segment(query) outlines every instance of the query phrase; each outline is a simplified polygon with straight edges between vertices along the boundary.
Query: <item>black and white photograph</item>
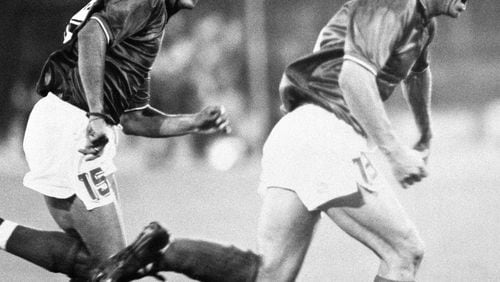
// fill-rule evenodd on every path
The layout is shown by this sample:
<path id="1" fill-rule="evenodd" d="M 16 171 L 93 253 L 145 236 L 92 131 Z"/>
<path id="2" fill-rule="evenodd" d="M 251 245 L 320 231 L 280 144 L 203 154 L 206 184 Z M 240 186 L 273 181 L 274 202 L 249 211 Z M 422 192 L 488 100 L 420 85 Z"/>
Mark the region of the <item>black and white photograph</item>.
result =
<path id="1" fill-rule="evenodd" d="M 53 0 L 46 1 L 4 0 L 0 5 L 0 151 L 0 282 L 124 282 L 128 281 L 219 282 L 500 282 L 500 1 L 486 0 Z"/>

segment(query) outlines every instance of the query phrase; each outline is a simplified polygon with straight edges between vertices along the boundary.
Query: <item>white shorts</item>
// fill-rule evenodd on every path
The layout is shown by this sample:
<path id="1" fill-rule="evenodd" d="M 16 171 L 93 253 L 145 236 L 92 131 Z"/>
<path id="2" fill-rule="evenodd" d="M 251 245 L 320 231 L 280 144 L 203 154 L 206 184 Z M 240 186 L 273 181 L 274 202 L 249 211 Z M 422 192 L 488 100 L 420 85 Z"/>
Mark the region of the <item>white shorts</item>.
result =
<path id="1" fill-rule="evenodd" d="M 368 147 L 367 140 L 355 132 L 354 129 L 331 113 L 316 105 L 306 104 L 285 115 L 275 126 L 269 136 L 263 148 L 262 170 L 259 188 L 259 193 L 264 194 L 270 186 L 294 191 L 309 210 L 315 210 L 322 205 L 336 198 L 356 192 L 360 186 L 371 191 L 375 191 L 386 185 L 386 180 L 376 169 L 370 159 L 370 155 L 374 154 L 374 150 Z"/>
<path id="2" fill-rule="evenodd" d="M 117 171 L 113 161 L 116 151 L 117 133 L 115 128 L 110 141 L 105 148 L 102 156 L 92 161 L 85 161 L 82 154 L 77 151 L 86 145 L 86 128 L 88 124 L 88 119 L 84 111 L 68 103 L 63 101 L 53 94 L 49 94 L 37 102 L 30 114 L 25 133 L 23 145 L 26 158 L 30 171 L 25 175 L 23 183 L 27 187 L 51 197 L 63 199 L 68 198 L 76 194 L 85 204 L 88 210 L 114 202 L 116 197 L 105 177 Z"/>

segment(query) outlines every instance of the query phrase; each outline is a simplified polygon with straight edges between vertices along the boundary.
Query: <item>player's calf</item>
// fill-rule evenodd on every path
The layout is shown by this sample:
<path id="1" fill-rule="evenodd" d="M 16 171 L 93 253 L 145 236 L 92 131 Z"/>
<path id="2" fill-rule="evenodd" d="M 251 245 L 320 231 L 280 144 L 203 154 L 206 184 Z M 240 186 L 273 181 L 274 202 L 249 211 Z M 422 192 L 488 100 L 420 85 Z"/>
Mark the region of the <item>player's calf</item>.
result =
<path id="1" fill-rule="evenodd" d="M 164 252 L 160 254 L 160 249 L 167 244 L 168 233 L 155 222 L 144 230 L 153 229 L 142 234 L 128 247 L 121 251 L 99 267 L 98 273 L 91 281 L 105 281 L 109 282 L 120 281 L 127 281 L 149 275 L 154 275 L 160 271 L 171 271 L 183 274 L 197 280 L 207 282 L 251 282 L 255 281 L 260 263 L 260 257 L 250 251 L 244 251 L 232 246 L 225 246 L 218 244 L 204 241 L 184 239 L 180 239 L 170 242 Z"/>
<path id="2" fill-rule="evenodd" d="M 152 222 L 143 230 L 135 241 L 124 249 L 111 257 L 109 260 L 101 264 L 96 270 L 96 272 L 90 281 L 105 281 L 109 282 L 128 281 L 148 275 L 154 275 L 156 271 L 155 269 L 144 270 L 146 266 L 158 260 L 161 255 L 161 249 L 165 247 L 169 241 L 169 233 L 156 222 Z"/>
<path id="3" fill-rule="evenodd" d="M 48 231 L 43 231 L 34 229 L 19 225 L 9 221 L 0 220 L 0 247 L 8 252 L 31 262 L 52 272 L 59 273 L 63 273 L 73 278 L 89 279 L 90 275 L 90 270 L 94 267 L 90 256 L 88 252 L 81 241 L 62 232 Z"/>
<path id="4" fill-rule="evenodd" d="M 185 239 L 176 239 L 170 244 L 159 261 L 159 269 L 165 271 L 172 271 L 183 274 L 193 279 L 206 282 L 252 282 L 256 280 L 261 260 L 259 256 L 250 251 L 244 251 L 238 248 L 205 241 Z"/>

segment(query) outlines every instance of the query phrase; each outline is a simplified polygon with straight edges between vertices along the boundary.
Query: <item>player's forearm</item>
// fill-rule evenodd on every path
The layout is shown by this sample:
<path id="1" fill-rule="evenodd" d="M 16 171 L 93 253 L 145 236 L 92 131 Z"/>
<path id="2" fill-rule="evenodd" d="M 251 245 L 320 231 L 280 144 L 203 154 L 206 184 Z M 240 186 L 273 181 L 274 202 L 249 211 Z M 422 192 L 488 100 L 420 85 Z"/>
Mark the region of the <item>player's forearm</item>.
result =
<path id="1" fill-rule="evenodd" d="M 384 107 L 383 103 L 380 97 L 374 75 L 364 68 L 350 61 L 345 61 L 342 68 L 339 82 L 347 104 L 352 113 L 368 135 L 384 153 L 389 154 L 400 149 L 401 145 L 393 129 Z"/>
<path id="2" fill-rule="evenodd" d="M 417 73 L 411 73 L 409 77 L 404 82 L 403 93 L 414 115 L 416 123 L 421 135 L 421 141 L 425 141 L 427 142 L 432 138 L 431 121 L 431 84 L 432 78 L 430 68 L 427 68 L 425 71 Z"/>
<path id="3" fill-rule="evenodd" d="M 140 111 L 135 111 L 126 113 L 121 116 L 120 122 L 123 128 L 124 133 L 128 135 L 133 135 L 154 138 L 161 138 L 179 136 L 196 132 L 197 126 L 194 114 L 170 115 L 165 114 L 153 108 L 147 108 Z"/>
<path id="4" fill-rule="evenodd" d="M 106 47 L 106 38 L 104 33 L 98 23 L 94 20 L 90 20 L 81 30 L 78 35 L 78 51 L 79 55 L 78 60 L 78 69 L 81 79 L 82 84 L 87 100 L 89 108 L 89 112 L 97 112 L 102 113 L 104 108 L 103 96 L 104 74 Z"/>

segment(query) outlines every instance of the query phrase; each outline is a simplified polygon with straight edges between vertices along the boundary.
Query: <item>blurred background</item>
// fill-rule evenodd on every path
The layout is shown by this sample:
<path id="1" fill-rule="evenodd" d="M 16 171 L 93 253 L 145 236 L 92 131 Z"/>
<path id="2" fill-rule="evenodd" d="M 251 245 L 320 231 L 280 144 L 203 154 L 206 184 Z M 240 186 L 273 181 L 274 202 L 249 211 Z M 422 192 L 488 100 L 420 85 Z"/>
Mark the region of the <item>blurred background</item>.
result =
<path id="1" fill-rule="evenodd" d="M 225 104 L 234 131 L 231 135 L 189 136 L 160 140 L 123 136 L 117 161 L 120 169 L 118 176 L 127 235 L 130 240 L 151 220 L 159 220 L 177 236 L 187 236 L 219 241 L 254 249 L 256 228 L 260 200 L 255 191 L 258 183 L 261 147 L 270 129 L 280 119 L 278 85 L 284 66 L 312 50 L 318 31 L 345 1 L 253 0 L 202 0 L 194 10 L 180 12 L 169 21 L 162 50 L 153 69 L 152 90 L 154 106 L 168 113 L 191 113 L 213 104 Z M 500 74 L 500 2 L 491 0 L 469 2 L 467 12 L 458 19 L 439 18 L 437 35 L 432 46 L 434 142 L 430 163 L 431 177 L 409 190 L 397 190 L 398 195 L 419 228 L 427 244 L 427 252 L 418 281 L 500 281 L 500 244 L 497 239 L 500 229 L 500 176 Z M 56 229 L 39 195 L 22 187 L 22 178 L 27 169 L 21 146 L 26 121 L 31 108 L 39 98 L 34 92 L 35 83 L 46 57 L 60 46 L 66 21 L 88 1 L 72 0 L 32 1 L 21 0 L 2 1 L 0 16 L 0 181 L 3 191 L 0 201 L 0 217 L 43 229 Z M 320 226 L 298 281 L 370 281 L 377 269 L 377 258 L 325 220 Z M 67 281 L 62 275 L 52 274 L 5 253 L 0 254 L 1 281 Z M 396 92 L 386 106 L 401 136 L 410 146 L 416 139 L 416 129 L 403 99 Z M 168 274 L 169 281 L 191 281 L 181 276 Z M 388 176 L 392 179 L 384 163 L 379 161 Z"/>

